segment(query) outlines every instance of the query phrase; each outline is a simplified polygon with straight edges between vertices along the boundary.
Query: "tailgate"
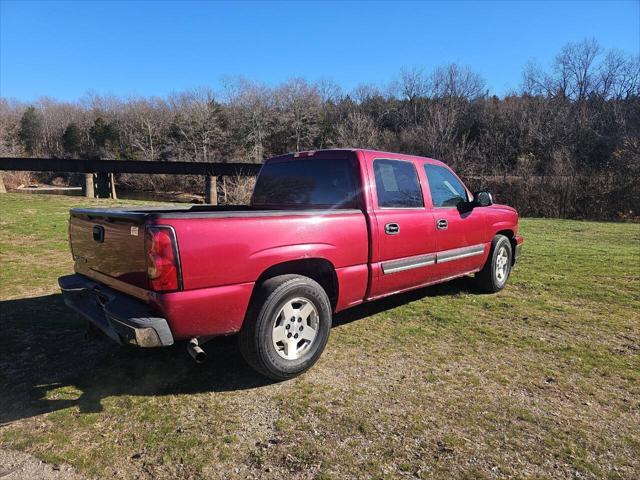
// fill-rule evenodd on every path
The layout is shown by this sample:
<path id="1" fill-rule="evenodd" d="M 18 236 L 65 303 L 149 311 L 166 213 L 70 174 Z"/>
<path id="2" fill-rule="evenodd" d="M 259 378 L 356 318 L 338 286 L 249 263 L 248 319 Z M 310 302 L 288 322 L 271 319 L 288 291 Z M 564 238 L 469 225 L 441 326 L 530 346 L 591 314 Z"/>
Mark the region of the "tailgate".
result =
<path id="1" fill-rule="evenodd" d="M 69 235 L 71 248 L 78 272 L 90 276 L 92 272 L 98 272 L 141 288 L 147 288 L 147 272 L 145 246 L 145 228 L 144 223 L 126 218 L 106 217 L 102 218 L 98 216 L 94 218 L 84 215 L 76 215 L 72 210 L 69 225 Z"/>

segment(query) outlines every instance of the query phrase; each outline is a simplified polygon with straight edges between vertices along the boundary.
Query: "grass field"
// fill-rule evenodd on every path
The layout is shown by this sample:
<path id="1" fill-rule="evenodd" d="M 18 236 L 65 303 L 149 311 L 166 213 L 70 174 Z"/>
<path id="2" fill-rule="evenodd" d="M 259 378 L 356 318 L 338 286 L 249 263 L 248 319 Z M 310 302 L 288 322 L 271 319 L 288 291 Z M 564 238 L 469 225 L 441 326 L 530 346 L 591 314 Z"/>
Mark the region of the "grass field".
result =
<path id="1" fill-rule="evenodd" d="M 49 196 L 0 195 L 0 448 L 20 449 L 51 463 L 67 462 L 85 474 L 100 477 L 173 478 L 490 478 L 499 477 L 570 478 L 638 478 L 640 474 L 640 225 L 533 219 L 523 219 L 521 230 L 526 239 L 525 254 L 504 291 L 495 295 L 479 295 L 465 279 L 359 307 L 338 316 L 327 349 L 319 362 L 309 373 L 288 382 L 271 383 L 254 374 L 242 361 L 232 338 L 215 340 L 207 345 L 208 364 L 196 366 L 181 347 L 149 351 L 128 350 L 99 339 L 84 340 L 82 320 L 65 308 L 55 286 L 57 277 L 73 269 L 66 238 L 67 209 L 88 202 L 84 199 Z"/>

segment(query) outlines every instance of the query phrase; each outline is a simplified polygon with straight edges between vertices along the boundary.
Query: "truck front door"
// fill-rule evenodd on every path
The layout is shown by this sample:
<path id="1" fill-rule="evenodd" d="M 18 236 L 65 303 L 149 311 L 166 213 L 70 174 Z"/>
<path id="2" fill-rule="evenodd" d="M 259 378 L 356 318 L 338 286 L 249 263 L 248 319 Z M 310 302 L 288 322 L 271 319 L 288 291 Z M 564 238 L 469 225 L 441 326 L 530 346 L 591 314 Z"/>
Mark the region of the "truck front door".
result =
<path id="1" fill-rule="evenodd" d="M 433 209 L 433 220 L 436 231 L 437 263 L 433 273 L 441 280 L 480 269 L 486 257 L 486 252 L 489 247 L 484 243 L 485 223 L 485 217 L 481 208 L 468 208 L 468 192 L 460 180 L 447 167 L 424 162 L 423 167 L 427 178 Z M 467 208 L 461 208 L 466 204 Z"/>

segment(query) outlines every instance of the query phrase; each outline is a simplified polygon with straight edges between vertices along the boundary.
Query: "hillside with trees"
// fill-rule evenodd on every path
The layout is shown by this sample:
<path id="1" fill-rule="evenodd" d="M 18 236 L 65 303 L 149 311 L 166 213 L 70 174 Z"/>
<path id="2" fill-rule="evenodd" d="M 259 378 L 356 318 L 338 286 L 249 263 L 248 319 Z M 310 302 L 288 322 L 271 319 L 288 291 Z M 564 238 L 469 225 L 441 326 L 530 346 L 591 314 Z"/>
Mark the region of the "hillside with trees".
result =
<path id="1" fill-rule="evenodd" d="M 291 151 L 352 146 L 415 154 L 441 159 L 454 168 L 472 189 L 488 188 L 502 201 L 512 204 L 525 216 L 619 219 L 640 216 L 640 59 L 621 52 L 604 50 L 594 39 L 565 45 L 548 67 L 530 63 L 523 69 L 522 85 L 502 98 L 492 95 L 480 75 L 458 64 L 447 64 L 430 71 L 406 68 L 384 88 L 363 84 L 347 94 L 331 81 L 309 82 L 299 77 L 272 87 L 241 78 L 227 79 L 219 93 L 205 87 L 176 93 L 163 98 L 122 98 L 89 94 L 77 102 L 63 102 L 44 97 L 30 105 L 0 97 L 0 156 L 25 156 L 211 162 L 261 162 L 264 158 Z M 200 190 L 200 179 L 122 175 L 117 182 L 127 188 Z"/>

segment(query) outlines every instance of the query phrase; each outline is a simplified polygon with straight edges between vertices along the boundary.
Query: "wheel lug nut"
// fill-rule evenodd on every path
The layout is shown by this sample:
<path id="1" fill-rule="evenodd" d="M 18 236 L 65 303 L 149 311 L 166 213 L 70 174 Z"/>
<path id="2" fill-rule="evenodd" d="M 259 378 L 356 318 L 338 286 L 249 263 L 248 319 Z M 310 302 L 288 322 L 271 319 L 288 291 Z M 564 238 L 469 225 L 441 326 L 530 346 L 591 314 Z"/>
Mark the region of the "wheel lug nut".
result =
<path id="1" fill-rule="evenodd" d="M 302 318 L 300 318 L 302 317 L 298 318 L 298 323 L 301 323 L 302 322 Z"/>
<path id="2" fill-rule="evenodd" d="M 293 322 L 295 322 L 295 317 L 292 317 L 290 321 Z"/>
<path id="3" fill-rule="evenodd" d="M 298 334 L 296 333 L 294 336 L 294 338 L 298 339 L 296 338 L 298 338 Z"/>
<path id="4" fill-rule="evenodd" d="M 303 326 L 300 326 L 299 329 L 299 331 L 303 331 Z"/>
<path id="5" fill-rule="evenodd" d="M 289 333 L 287 334 L 287 338 L 289 338 L 293 335 L 290 333 Z"/>
<path id="6" fill-rule="evenodd" d="M 290 325 L 286 325 L 286 329 L 289 330 L 290 329 Z"/>

